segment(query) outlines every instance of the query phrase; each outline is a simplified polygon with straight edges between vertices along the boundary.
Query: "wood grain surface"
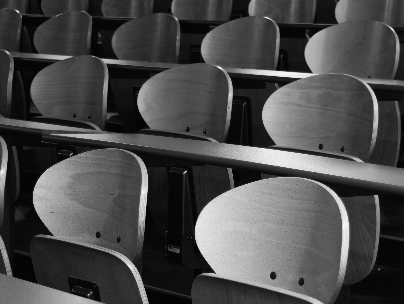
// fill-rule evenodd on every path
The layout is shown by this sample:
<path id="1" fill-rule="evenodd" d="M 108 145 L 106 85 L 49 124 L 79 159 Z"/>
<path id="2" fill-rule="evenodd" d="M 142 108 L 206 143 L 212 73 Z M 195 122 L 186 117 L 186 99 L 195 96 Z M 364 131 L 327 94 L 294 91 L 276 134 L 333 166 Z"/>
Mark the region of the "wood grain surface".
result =
<path id="1" fill-rule="evenodd" d="M 153 6 L 154 0 L 135 0 L 137 1 L 129 0 L 103 0 L 101 7 L 102 12 L 104 16 L 117 17 L 138 17 L 148 15 L 153 13 Z"/>
<path id="2" fill-rule="evenodd" d="M 160 62 L 168 62 L 177 63 L 178 59 L 180 42 L 180 26 L 178 20 L 174 17 L 170 15 L 161 13 L 157 13 L 141 17 L 128 22 L 119 27 L 115 32 L 112 38 L 112 47 L 118 59 L 125 60 L 151 61 Z"/>
<path id="3" fill-rule="evenodd" d="M 275 69 L 278 61 L 279 45 L 280 36 L 279 35 L 279 29 L 275 22 L 267 17 L 249 17 L 241 18 L 225 23 L 209 32 L 202 41 L 201 49 L 201 53 L 206 63 L 229 67 L 259 69 Z"/>
<path id="4" fill-rule="evenodd" d="M 264 304 L 270 303 L 277 304 L 305 304 L 309 303 L 316 304 L 322 304 L 317 300 L 307 296 L 289 291 L 281 288 L 277 288 L 269 285 L 248 281 L 231 278 L 211 273 L 200 275 L 195 279 L 192 286 L 191 295 L 193 304 L 243 304 L 247 303 Z"/>
<path id="5" fill-rule="evenodd" d="M 264 107 L 262 117 L 264 125 L 268 133 L 277 145 L 286 146 L 292 146 L 298 148 L 341 153 L 357 157 L 366 162 L 369 158 L 375 146 L 378 127 L 378 106 L 376 98 L 370 87 L 360 80 L 351 76 L 340 74 L 326 74 L 314 76 L 297 81 L 283 87 L 271 95 Z"/>
<path id="6" fill-rule="evenodd" d="M 356 1 L 348 0 L 340 0 L 337 5 L 335 11 L 336 20 L 339 24 L 347 21 L 364 20 L 374 20 L 382 22 L 392 26 L 404 26 L 404 2 L 401 0 L 354 0 Z"/>
<path id="7" fill-rule="evenodd" d="M 107 248 L 77 241 L 67 240 L 62 237 L 55 237 L 40 235 L 33 238 L 31 242 L 31 252 L 36 279 L 39 284 L 66 292 L 70 293 L 70 287 L 67 278 L 72 277 L 96 283 L 99 288 L 101 301 L 104 303 L 113 303 L 122 304 L 126 303 L 137 304 L 147 304 L 148 302 L 146 293 L 139 272 L 131 261 L 126 256 Z"/>
<path id="8" fill-rule="evenodd" d="M 47 67 L 38 73 L 34 79 L 31 86 L 31 96 L 34 103 L 42 115 L 51 116 L 61 118 L 82 120 L 93 123 L 102 129 L 105 127 L 108 80 L 108 71 L 104 62 L 97 57 L 89 56 L 78 56 L 58 62 Z"/>
<path id="9" fill-rule="evenodd" d="M 24 14 L 28 13 L 28 8 L 29 0 L 0 0 L 0 9 L 7 8 L 8 8 L 20 11 L 19 12 L 19 13 Z"/>
<path id="10" fill-rule="evenodd" d="M 4 50 L 0 50 L 0 67 L 1 65 L 0 74 L 0 114 L 6 117 L 10 117 L 12 100 L 12 88 L 14 68 L 14 62 L 12 57 L 9 52 Z"/>
<path id="11" fill-rule="evenodd" d="M 143 242 L 148 185 L 146 169 L 142 161 L 134 154 L 126 151 L 114 149 L 107 149 L 103 150 L 95 150 L 77 155 L 53 166 L 42 175 L 35 186 L 33 197 L 35 209 L 41 219 L 53 235 L 103 247 L 117 251 L 129 258 L 141 272 L 141 257 Z"/>
<path id="12" fill-rule="evenodd" d="M 251 0 L 248 7 L 248 12 L 250 16 L 265 16 L 270 18 L 278 23 L 314 23 L 314 19 L 316 11 L 316 0 L 270 0 L 272 1 L 264 0 Z"/>
<path id="13" fill-rule="evenodd" d="M 319 183 L 299 178 L 276 178 L 263 180 L 238 187 L 216 198 L 205 207 L 199 216 L 196 227 L 196 239 L 198 247 L 206 260 L 217 274 L 240 280 L 246 280 L 282 288 L 314 298 L 324 303 L 332 303 L 338 295 L 345 273 L 349 243 L 349 222 L 345 208 L 341 200 L 333 191 Z"/>
<path id="14" fill-rule="evenodd" d="M 12 276 L 12 271 L 10 263 L 8 256 L 6 247 L 3 240 L 1 236 L 0 237 L 0 274 L 4 274 L 7 275 Z"/>
<path id="15" fill-rule="evenodd" d="M 171 9 L 174 16 L 181 20 L 198 20 L 221 21 L 226 21 L 230 20 L 232 5 L 233 0 L 173 0 L 172 2 Z"/>
<path id="16" fill-rule="evenodd" d="M 396 167 L 397 165 L 400 150 L 401 136 L 401 123 L 400 110 L 397 101 L 378 101 L 379 113 L 379 120 L 375 147 L 368 162 L 370 163 L 388 166 Z"/>
<path id="17" fill-rule="evenodd" d="M 40 25 L 35 32 L 33 39 L 34 45 L 38 53 L 48 54 L 78 56 L 79 55 L 89 55 L 91 51 L 91 39 L 92 21 L 91 17 L 88 13 L 80 11 L 72 11 L 58 15 L 48 20 Z"/>
<path id="18" fill-rule="evenodd" d="M 393 79 L 397 70 L 400 48 L 398 36 L 392 28 L 380 22 L 369 20 L 363 20 L 361 21 L 351 21 L 342 23 L 325 29 L 312 36 L 305 48 L 305 58 L 308 65 L 312 72 L 320 74 L 325 73 L 344 73 L 363 78 L 372 78 Z"/>
<path id="19" fill-rule="evenodd" d="M 233 90 L 231 80 L 225 71 L 218 67 L 206 64 L 193 64 L 191 65 L 185 65 L 162 72 L 149 79 L 142 87 L 138 96 L 138 108 L 143 118 L 149 127 L 153 129 L 167 130 L 173 132 L 189 132 L 193 134 L 210 137 L 222 143 L 227 135 L 230 119 L 232 104 Z"/>
<path id="20" fill-rule="evenodd" d="M 5 208 L 4 203 L 5 205 L 6 191 L 6 179 L 8 160 L 8 151 L 6 143 L 2 137 L 0 137 L 0 231 L 4 232 L 2 228 L 3 228 L 4 216 Z M 11 265 L 9 260 L 6 247 L 3 240 L 0 235 L 0 273 L 10 275 L 12 275 Z"/>
<path id="21" fill-rule="evenodd" d="M 50 0 L 42 0 L 41 3 L 41 7 L 43 14 L 48 15 L 55 15 L 60 14 L 71 11 L 83 11 L 87 12 L 88 10 L 89 4 L 89 0 L 56 0 L 58 1 Z"/>
<path id="22" fill-rule="evenodd" d="M 16 10 L 10 9 L 5 8 L 0 10 L 0 48 L 9 51 L 20 51 L 20 41 L 22 22 L 22 18 L 20 13 Z"/>

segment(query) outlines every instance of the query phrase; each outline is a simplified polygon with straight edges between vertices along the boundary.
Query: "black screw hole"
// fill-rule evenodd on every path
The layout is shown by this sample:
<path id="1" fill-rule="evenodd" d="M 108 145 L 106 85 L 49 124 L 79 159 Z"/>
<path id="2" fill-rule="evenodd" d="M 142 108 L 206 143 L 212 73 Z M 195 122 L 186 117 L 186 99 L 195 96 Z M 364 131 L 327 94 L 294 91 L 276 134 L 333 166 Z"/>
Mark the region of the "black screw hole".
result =
<path id="1" fill-rule="evenodd" d="M 96 237 L 99 238 L 101 237 L 101 233 L 100 232 L 96 232 Z"/>
<path id="2" fill-rule="evenodd" d="M 207 132 L 207 130 L 205 128 L 203 131 L 203 134 L 206 134 Z"/>
<path id="3" fill-rule="evenodd" d="M 190 130 L 190 128 L 188 127 L 186 127 L 186 132 L 189 132 Z"/>
<path id="4" fill-rule="evenodd" d="M 344 146 L 341 146 L 340 151 L 342 152 L 346 151 L 345 150 Z"/>
<path id="5" fill-rule="evenodd" d="M 117 242 L 120 243 L 121 239 L 121 237 L 119 235 L 117 238 Z"/>
<path id="6" fill-rule="evenodd" d="M 270 274 L 270 278 L 273 280 L 275 280 L 277 276 L 275 272 L 271 272 Z"/>
<path id="7" fill-rule="evenodd" d="M 89 114 L 88 117 L 88 119 L 91 119 L 91 114 Z"/>
<path id="8" fill-rule="evenodd" d="M 318 148 L 321 150 L 323 149 L 323 144 L 319 144 Z"/>
<path id="9" fill-rule="evenodd" d="M 368 76 L 368 78 L 371 78 L 371 76 Z"/>
<path id="10" fill-rule="evenodd" d="M 76 113 L 73 113 L 73 118 L 76 118 L 77 114 L 76 116 Z"/>
<path id="11" fill-rule="evenodd" d="M 300 286 L 303 286 L 304 284 L 304 279 L 302 278 L 300 278 L 298 283 L 299 283 Z"/>

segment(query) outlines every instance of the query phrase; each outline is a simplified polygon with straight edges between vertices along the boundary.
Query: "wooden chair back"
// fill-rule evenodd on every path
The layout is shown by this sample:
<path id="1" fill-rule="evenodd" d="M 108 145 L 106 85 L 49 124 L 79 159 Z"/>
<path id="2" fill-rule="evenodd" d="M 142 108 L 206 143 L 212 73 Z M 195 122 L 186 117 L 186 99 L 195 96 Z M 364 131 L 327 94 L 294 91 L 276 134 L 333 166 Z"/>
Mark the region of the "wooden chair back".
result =
<path id="1" fill-rule="evenodd" d="M 226 21 L 230 20 L 231 13 L 233 0 L 173 0 L 172 2 L 171 9 L 174 16 L 181 20 L 197 20 L 220 21 Z"/>
<path id="2" fill-rule="evenodd" d="M 35 77 L 31 86 L 31 96 L 34 103 L 42 115 L 67 119 L 81 120 L 93 123 L 102 129 L 105 128 L 108 81 L 108 71 L 105 63 L 100 59 L 96 57 L 85 55 L 70 58 L 53 64 L 40 71 Z"/>
<path id="3" fill-rule="evenodd" d="M 265 16 L 270 18 L 278 23 L 314 23 L 315 14 L 316 12 L 316 0 L 251 0 L 248 7 L 248 12 L 250 16 Z"/>
<path id="4" fill-rule="evenodd" d="M 161 13 L 157 13 L 141 17 L 127 22 L 117 29 L 112 38 L 112 47 L 118 59 L 125 60 L 131 60 L 178 63 L 178 59 L 180 42 L 180 26 L 178 20 L 174 17 L 170 15 Z"/>
<path id="5" fill-rule="evenodd" d="M 349 221 L 343 202 L 332 190 L 317 182 L 299 178 L 275 178 L 263 180 L 238 187 L 221 195 L 213 200 L 201 211 L 196 226 L 196 241 L 199 249 L 216 274 L 239 280 L 245 280 L 272 286 L 314 298 L 323 303 L 333 303 L 339 292 L 344 278 L 349 246 Z"/>
<path id="6" fill-rule="evenodd" d="M 146 168 L 141 159 L 132 153 L 116 149 L 106 149 L 102 150 L 92 150 L 67 159 L 55 165 L 42 174 L 34 189 L 33 200 L 36 211 L 42 221 L 53 235 L 70 240 L 102 247 L 119 252 L 124 255 L 136 265 L 137 269 L 141 272 L 141 256 L 143 243 L 148 184 Z"/>
<path id="7" fill-rule="evenodd" d="M 379 108 L 373 92 L 365 83 L 355 77 L 341 74 L 327 74 L 313 76 L 290 84 L 283 87 L 270 96 L 263 110 L 263 122 L 268 133 L 277 145 L 290 147 L 294 147 L 298 153 L 312 153 L 323 152 L 322 156 L 334 158 L 329 153 L 338 153 L 346 156 L 353 155 L 352 161 L 368 161 L 377 149 L 379 120 Z M 346 274 L 344 280 L 344 284 L 352 284 L 360 281 L 366 277 L 373 268 L 377 253 L 380 228 L 380 219 L 379 200 L 377 196 L 363 196 L 359 197 L 346 197 L 342 198 L 349 216 L 350 224 L 350 243 Z M 361 235 L 368 235 L 366 239 Z"/>
<path id="8" fill-rule="evenodd" d="M 356 157 L 367 162 L 375 147 L 378 124 L 378 110 L 377 99 L 369 86 L 355 77 L 341 74 L 324 74 L 305 78 L 287 85 L 273 93 L 268 99 L 263 108 L 262 116 L 264 127 L 277 146 L 292 146 L 296 148 L 342 153 Z"/>
<path id="9" fill-rule="evenodd" d="M 225 71 L 219 67 L 201 63 L 181 66 L 167 70 L 158 74 L 151 78 L 142 86 L 138 96 L 138 106 L 140 113 L 147 124 L 150 128 L 174 132 L 188 132 L 192 134 L 206 136 L 221 142 L 225 140 L 229 127 L 233 92 L 231 80 Z"/>
<path id="10" fill-rule="evenodd" d="M 256 16 L 257 17 L 247 17 L 234 20 L 217 27 L 208 33 L 203 40 L 201 47 L 201 54 L 206 63 L 228 67 L 259 69 L 267 69 L 271 70 L 276 69 L 278 60 L 280 36 L 278 27 L 275 22 L 268 18 Z"/>
<path id="11" fill-rule="evenodd" d="M 153 6 L 154 0 L 103 0 L 101 8 L 102 12 L 104 16 L 115 17 L 133 17 L 135 18 L 151 14 L 153 13 Z"/>
<path id="12" fill-rule="evenodd" d="M 70 293 L 79 287 L 89 290 L 83 281 L 96 284 L 99 289 L 99 299 L 104 303 L 115 303 L 122 304 L 130 302 L 133 303 L 147 304 L 148 301 L 141 277 L 134 264 L 125 256 L 116 251 L 111 250 L 103 247 L 64 239 L 66 238 L 40 235 L 33 238 L 31 242 L 31 253 L 36 279 L 39 284 Z M 81 279 L 82 281 L 71 281 L 71 278 Z M 98 294 L 93 299 L 97 298 Z"/>
<path id="13" fill-rule="evenodd" d="M 373 20 L 382 22 L 392 26 L 398 27 L 404 25 L 404 2 L 400 0 L 386 0 L 382 1 L 378 0 L 340 0 L 335 9 L 335 16 L 339 24 L 347 21 L 366 20 Z"/>
<path id="14" fill-rule="evenodd" d="M 20 14 L 24 14 L 28 13 L 28 10 L 29 0 L 0 0 L 0 9 L 7 8 L 18 10 Z"/>
<path id="15" fill-rule="evenodd" d="M 52 0 L 42 0 L 41 3 L 41 7 L 43 14 L 48 15 L 56 15 L 71 11 L 83 11 L 88 12 L 89 4 L 89 0 L 60 0 L 56 1 Z"/>
<path id="16" fill-rule="evenodd" d="M 0 230 L 3 226 L 5 207 L 4 205 L 5 201 L 6 179 L 8 160 L 8 151 L 6 143 L 2 137 L 0 137 Z M 12 275 L 12 271 L 10 263 L 8 256 L 6 247 L 1 236 L 0 237 L 0 274 Z"/>
<path id="17" fill-rule="evenodd" d="M 68 55 L 72 56 L 85 55 L 89 55 L 91 52 L 91 41 L 92 19 L 88 13 L 81 11 L 71 11 L 56 16 L 41 24 L 36 31 L 33 38 L 35 48 L 39 53 L 46 54 Z"/>
<path id="18" fill-rule="evenodd" d="M 14 51 L 18 52 L 20 49 L 20 39 L 21 35 L 22 19 L 21 15 L 17 10 L 5 8 L 0 10 L 0 48 L 9 51 Z"/>
<path id="19" fill-rule="evenodd" d="M 397 70 L 400 48 L 398 36 L 392 28 L 380 22 L 369 20 L 363 20 L 359 21 L 352 21 L 346 22 L 324 29 L 313 36 L 308 42 L 305 49 L 305 58 L 308 65 L 312 72 L 320 74 L 325 73 L 343 73 L 363 78 L 374 78 L 393 79 Z"/>
<path id="20" fill-rule="evenodd" d="M 253 303 L 257 304 L 278 303 L 314 304 L 315 303 L 319 303 L 317 300 L 304 295 L 290 292 L 285 289 L 275 288 L 269 285 L 250 281 L 240 280 L 212 273 L 205 273 L 200 275 L 193 281 L 191 293 L 192 303 L 199 304 L 238 304 Z"/>
<path id="21" fill-rule="evenodd" d="M 1 65 L 0 73 L 0 114 L 6 117 L 10 117 L 11 112 L 12 98 L 12 88 L 14 69 L 14 63 L 13 58 L 10 53 L 4 50 L 0 50 L 0 67 Z"/>

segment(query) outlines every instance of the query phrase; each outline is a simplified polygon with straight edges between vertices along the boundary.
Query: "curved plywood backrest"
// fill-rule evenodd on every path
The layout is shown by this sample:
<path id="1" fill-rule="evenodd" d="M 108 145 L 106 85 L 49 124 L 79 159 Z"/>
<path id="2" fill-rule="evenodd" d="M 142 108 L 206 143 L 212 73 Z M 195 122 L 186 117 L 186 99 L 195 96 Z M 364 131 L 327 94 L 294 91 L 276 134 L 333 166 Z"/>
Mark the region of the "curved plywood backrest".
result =
<path id="1" fill-rule="evenodd" d="M 262 117 L 264 125 L 268 133 L 277 145 L 294 147 L 304 149 L 322 150 L 330 152 L 342 153 L 357 157 L 366 162 L 369 158 L 375 146 L 378 127 L 378 106 L 376 97 L 369 86 L 360 80 L 352 76 L 341 74 L 325 74 L 313 76 L 290 83 L 273 93 L 268 99 L 263 109 Z"/>
<path id="2" fill-rule="evenodd" d="M 14 62 L 12 57 L 9 52 L 0 49 L 0 67 L 1 65 L 0 74 L 0 114 L 6 117 L 10 117 L 11 109 L 12 87 L 14 68 Z"/>
<path id="3" fill-rule="evenodd" d="M 225 140 L 229 127 L 232 104 L 233 90 L 231 80 L 225 71 L 219 67 L 202 63 L 181 66 L 167 70 L 156 75 L 150 79 L 142 86 L 138 96 L 138 106 L 140 113 L 147 124 L 150 128 L 176 132 L 189 132 L 192 134 L 210 137 L 220 142 Z"/>
<path id="4" fill-rule="evenodd" d="M 31 86 L 31 96 L 34 103 L 42 115 L 68 119 L 74 119 L 87 121 L 93 123 L 102 129 L 104 129 L 106 117 L 106 112 L 108 81 L 108 71 L 104 62 L 96 57 L 87 55 L 70 58 L 53 64 L 40 71 L 35 77 Z"/>
<path id="5" fill-rule="evenodd" d="M 94 150 L 80 154 L 59 163 L 47 170 L 39 179 L 34 189 L 33 200 L 36 211 L 42 221 L 53 235 L 89 244 L 96 245 L 117 251 L 129 258 L 137 267 L 141 270 L 141 255 L 143 242 L 148 185 L 146 168 L 141 159 L 134 154 L 126 151 L 115 149 L 105 149 L 103 150 Z"/>
<path id="6" fill-rule="evenodd" d="M 340 0 L 337 5 L 335 11 L 335 15 L 338 23 L 342 23 L 347 21 L 364 20 L 373 20 L 382 22 L 392 26 L 404 26 L 404 1 L 400 0 L 354 0 L 356 1 L 348 0 Z"/>
<path id="7" fill-rule="evenodd" d="M 20 49 L 20 39 L 21 35 L 22 19 L 21 14 L 17 11 L 13 9 L 6 9 L 0 9 L 0 48 L 9 51 L 13 51 L 18 52 Z"/>
<path id="8" fill-rule="evenodd" d="M 6 143 L 2 137 L 0 137 L 0 229 L 1 229 L 3 225 L 4 215 L 4 210 L 5 190 L 6 176 L 7 172 L 8 158 L 8 151 Z"/>
<path id="9" fill-rule="evenodd" d="M 71 11 L 88 11 L 89 4 L 89 0 L 56 0 L 58 1 L 50 0 L 42 0 L 41 3 L 41 7 L 43 14 L 48 15 L 55 15 L 60 14 Z"/>
<path id="10" fill-rule="evenodd" d="M 396 73 L 399 59 L 400 47 L 398 36 L 392 28 L 380 22 L 369 20 L 346 22 L 327 28 L 319 32 L 310 39 L 305 48 L 305 58 L 308 65 L 313 73 L 344 73 L 363 78 L 374 78 L 393 79 Z"/>
<path id="11" fill-rule="evenodd" d="M 195 234 L 198 247 L 204 257 L 216 274 L 232 278 L 266 284 L 285 289 L 312 297 L 324 303 L 332 303 L 338 294 L 344 277 L 349 245 L 349 223 L 346 211 L 340 198 L 331 190 L 318 182 L 299 178 L 274 178 L 263 180 L 238 187 L 221 195 L 213 200 L 202 210 L 196 225 Z"/>
<path id="12" fill-rule="evenodd" d="M 315 15 L 316 9 L 316 0 L 251 0 L 248 7 L 248 12 L 250 16 L 265 16 L 270 18 L 278 23 L 313 23 Z"/>
<path id="13" fill-rule="evenodd" d="M 41 24 L 36 31 L 33 39 L 35 47 L 39 53 L 46 54 L 69 55 L 73 56 L 84 55 L 89 55 L 91 50 L 91 41 L 92 19 L 88 13 L 80 11 L 73 11 L 58 15 Z"/>
<path id="14" fill-rule="evenodd" d="M 104 16 L 115 17 L 134 17 L 134 18 L 151 14 L 153 13 L 153 6 L 154 0 L 103 0 L 101 8 L 102 12 Z"/>
<path id="15" fill-rule="evenodd" d="M 112 47 L 119 60 L 127 60 L 151 61 L 160 62 L 170 62 L 174 63 L 178 62 L 179 49 L 180 43 L 180 26 L 178 20 L 174 17 L 170 15 L 161 13 L 157 13 L 138 18 L 125 23 L 116 30 L 112 38 Z"/>
<path id="16" fill-rule="evenodd" d="M 85 281 L 94 283 L 98 286 L 101 299 L 103 303 L 112 303 L 121 304 L 128 303 L 148 304 L 147 297 L 139 271 L 128 258 L 118 252 L 98 246 L 73 241 L 60 237 L 38 235 L 33 238 L 31 242 L 31 254 L 36 278 L 38 284 L 46 286 L 69 293 L 72 292 L 68 282 L 68 277 L 78 278 Z M 77 281 L 72 284 L 84 287 Z"/>
<path id="17" fill-rule="evenodd" d="M 264 17 L 245 17 L 225 23 L 209 32 L 203 40 L 201 47 L 201 53 L 206 63 L 229 67 L 259 69 L 275 69 L 278 61 L 280 35 L 278 26 L 271 19 Z"/>
<path id="18" fill-rule="evenodd" d="M 0 0 L 0 9 L 7 8 L 18 10 L 21 14 L 25 14 L 28 13 L 28 8 L 29 0 Z"/>
<path id="19" fill-rule="evenodd" d="M 304 295 L 295 293 L 281 288 L 275 288 L 269 285 L 260 283 L 242 280 L 235 278 L 230 278 L 212 273 L 204 273 L 195 278 L 192 285 L 191 295 L 193 303 L 202 304 L 210 304 L 214 303 L 229 304 L 243 304 L 248 303 L 261 304 L 276 303 L 313 304 L 320 304 L 317 300 Z"/>
<path id="20" fill-rule="evenodd" d="M 197 20 L 220 21 L 226 21 L 230 20 L 232 5 L 233 0 L 173 0 L 172 3 L 171 9 L 174 16 L 181 20 Z"/>

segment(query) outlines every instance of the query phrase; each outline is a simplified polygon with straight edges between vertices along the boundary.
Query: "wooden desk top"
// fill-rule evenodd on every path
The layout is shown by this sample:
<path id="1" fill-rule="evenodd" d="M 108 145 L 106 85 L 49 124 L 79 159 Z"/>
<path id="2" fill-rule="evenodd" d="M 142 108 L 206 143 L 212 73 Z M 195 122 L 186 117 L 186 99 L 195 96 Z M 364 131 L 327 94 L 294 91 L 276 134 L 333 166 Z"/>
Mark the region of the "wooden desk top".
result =
<path id="1" fill-rule="evenodd" d="M 244 69 L 232 68 L 224 68 L 229 74 L 234 82 L 233 84 L 236 89 L 239 85 L 238 81 L 244 84 L 253 86 L 268 82 L 277 83 L 289 83 L 293 81 L 315 75 L 310 73 L 288 72 L 265 70 Z M 148 73 L 157 73 L 179 65 L 180 64 L 163 63 L 136 61 L 128 61 L 112 59 L 101 59 L 107 64 L 110 74 L 110 78 L 126 79 L 135 78 L 141 78 L 143 79 L 151 77 Z M 28 53 L 10 52 L 14 59 L 16 70 L 24 70 L 41 69 L 55 62 L 69 58 L 71 56 L 49 55 Z M 374 89 L 393 92 L 404 92 L 404 81 L 398 80 L 372 79 L 361 79 L 367 83 Z"/>
<path id="2" fill-rule="evenodd" d="M 9 144 L 14 145 L 34 145 L 41 144 L 42 135 L 46 133 L 56 132 L 61 133 L 97 133 L 97 131 L 93 130 L 78 128 L 55 125 L 50 124 L 27 121 L 12 119 L 5 118 L 1 117 L 0 120 L 0 135 L 6 139 Z"/>
<path id="3" fill-rule="evenodd" d="M 67 293 L 19 279 L 12 277 L 0 274 L 0 302 L 10 304 L 20 304 L 24 303 L 39 304 L 52 304 L 56 303 L 63 304 L 92 304 L 96 301 L 90 300 Z"/>
<path id="4" fill-rule="evenodd" d="M 297 176 L 317 180 L 325 183 L 379 193 L 386 193 L 404 196 L 404 170 L 395 168 L 370 164 L 351 162 L 304 154 L 267 149 L 189 140 L 137 134 L 113 134 L 44 134 L 43 141 L 48 142 L 81 145 L 90 147 L 101 148 L 111 147 L 125 149 L 141 155 L 149 155 L 153 156 L 178 159 L 227 167 L 244 169 L 285 176 Z"/>

